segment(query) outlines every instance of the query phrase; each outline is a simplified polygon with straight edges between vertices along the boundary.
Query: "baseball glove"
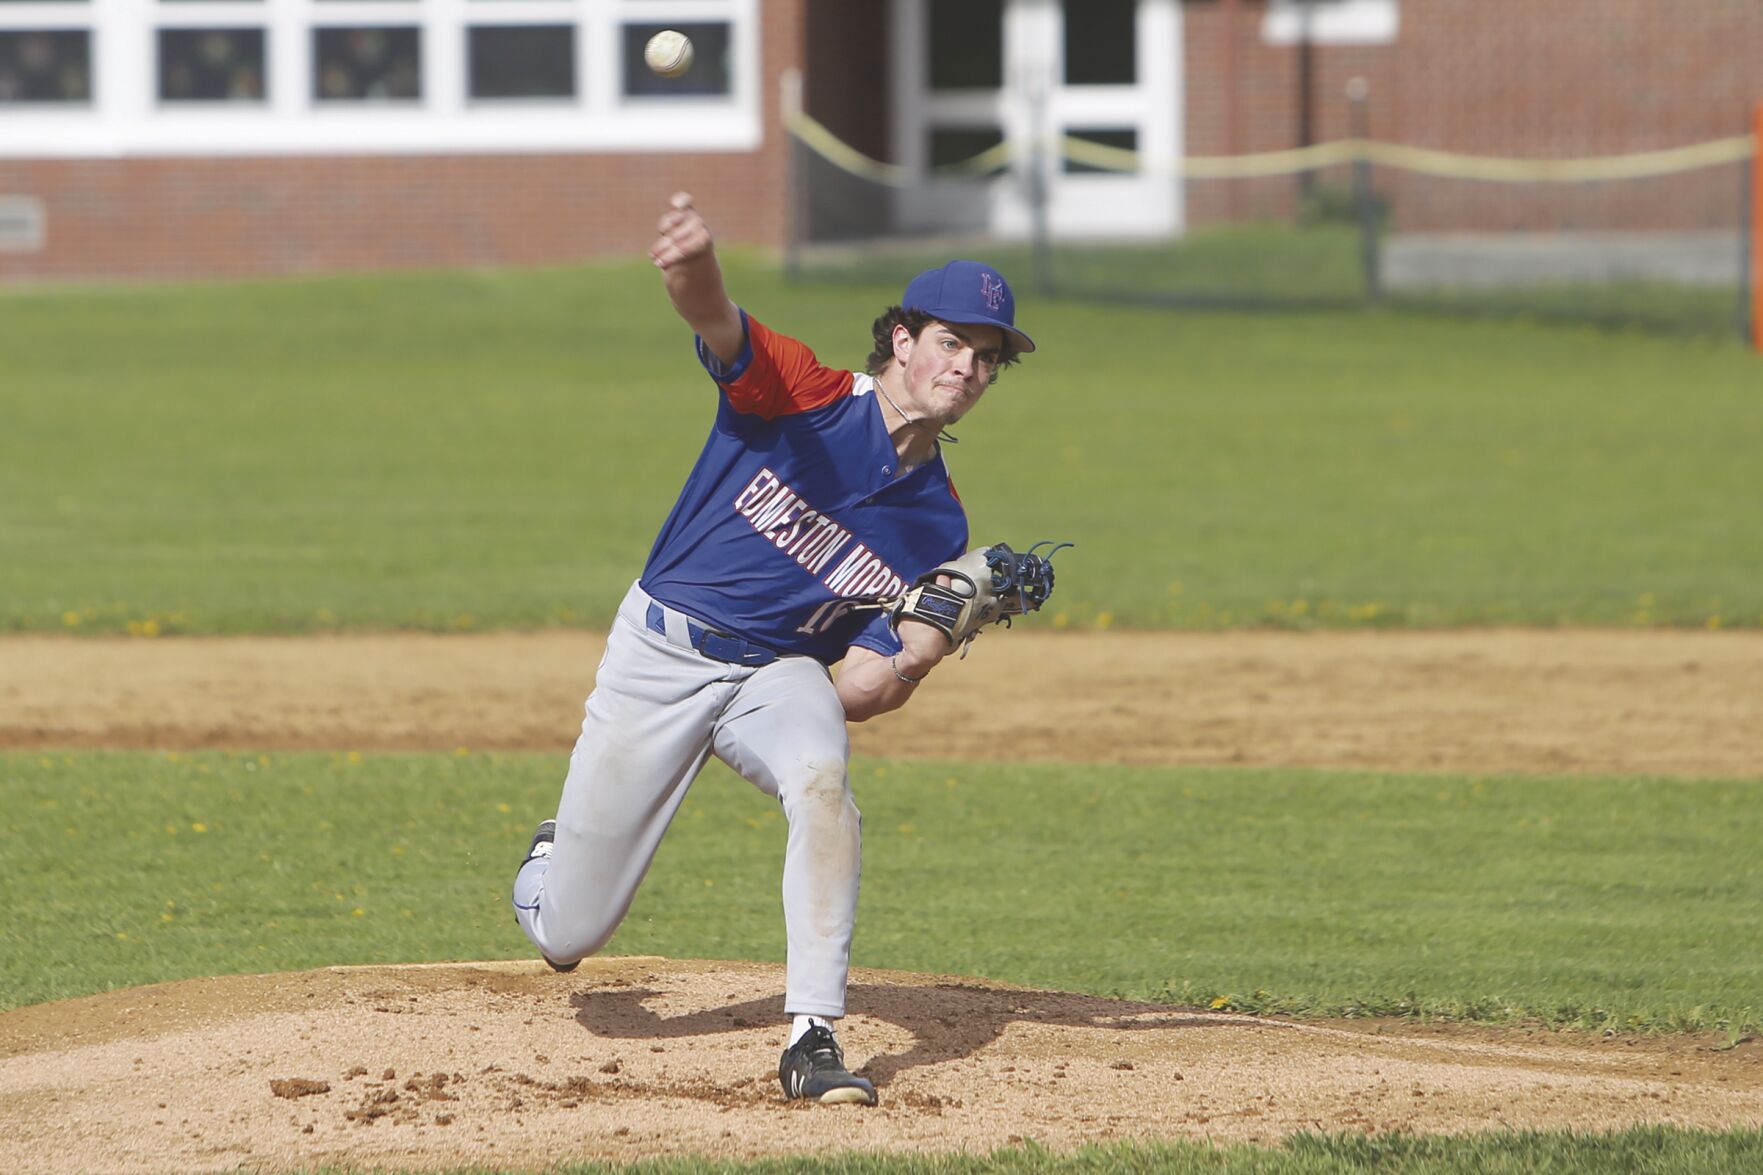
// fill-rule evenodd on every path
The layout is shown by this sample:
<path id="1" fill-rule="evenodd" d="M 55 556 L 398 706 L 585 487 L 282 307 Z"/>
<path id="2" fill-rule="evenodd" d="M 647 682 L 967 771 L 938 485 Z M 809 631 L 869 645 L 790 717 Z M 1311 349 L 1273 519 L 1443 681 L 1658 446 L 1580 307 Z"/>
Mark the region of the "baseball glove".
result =
<path id="1" fill-rule="evenodd" d="M 1012 617 L 1039 609 L 1051 595 L 1055 583 L 1051 555 L 1073 543 L 1055 544 L 1043 555 L 1036 552 L 1051 541 L 1043 540 L 1021 554 L 1004 544 L 974 550 L 922 574 L 905 594 L 886 605 L 891 626 L 897 631 L 902 622 L 910 620 L 928 624 L 944 633 L 951 649 L 967 646 L 983 627 L 1000 622 L 1010 627 Z"/>

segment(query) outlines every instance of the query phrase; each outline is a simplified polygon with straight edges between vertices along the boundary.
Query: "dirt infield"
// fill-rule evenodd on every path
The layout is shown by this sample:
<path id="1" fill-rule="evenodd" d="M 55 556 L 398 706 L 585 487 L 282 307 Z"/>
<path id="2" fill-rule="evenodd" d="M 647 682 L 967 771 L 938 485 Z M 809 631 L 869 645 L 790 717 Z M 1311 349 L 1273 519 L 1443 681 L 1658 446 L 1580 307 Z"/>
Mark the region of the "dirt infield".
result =
<path id="1" fill-rule="evenodd" d="M 778 967 L 629 958 L 590 961 L 566 977 L 531 962 L 372 967 L 190 981 L 17 1010 L 0 1017 L 0 1168 L 9 1172 L 287 1170 L 330 1164 L 432 1171 L 462 1166 L 543 1167 L 558 1161 L 694 1154 L 738 1158 L 837 1151 L 985 1151 L 1027 1139 L 1057 1150 L 1096 1140 L 1185 1138 L 1272 1143 L 1297 1130 L 1451 1132 L 1507 1127 L 1605 1130 L 1652 1122 L 1704 1127 L 1763 1124 L 1763 1049 L 1753 1043 L 1717 1052 L 1708 1041 L 1372 1029 L 1274 1021 L 936 977 L 858 970 L 853 976 L 847 1059 L 878 1081 L 883 1103 L 874 1109 L 786 1103 L 774 1077 L 784 1031 L 775 1014 L 783 977 Z"/>
<path id="2" fill-rule="evenodd" d="M 1631 1038 L 1389 1024 L 1290 1023 L 928 976 L 856 971 L 843 1038 L 850 1061 L 877 1081 L 883 1104 L 874 1110 L 787 1104 L 776 1084 L 782 969 L 749 963 L 593 959 L 568 976 L 529 962 L 361 968 L 185 981 L 0 1013 L 0 1171 L 296 1171 L 326 1164 L 416 1170 L 690 1153 L 743 1158 L 830 1150 L 982 1151 L 1027 1139 L 1056 1149 L 1096 1140 L 1174 1138 L 1272 1142 L 1299 1130 L 1454 1132 L 1505 1127 L 1763 1126 L 1763 1043 L 1692 1037 Z M 1267 764 L 1401 770 L 1763 777 L 1763 634 L 1601 633 L 1053 635 L 1025 632 L 982 639 L 968 662 L 939 669 L 908 711 L 855 729 L 860 753 L 1141 763 Z M 0 639 L 0 748 L 481 749 L 567 750 L 601 645 L 589 634 L 229 640 Z"/>
<path id="3" fill-rule="evenodd" d="M 1763 633 L 1478 631 L 1451 633 L 1049 634 L 1026 630 L 982 636 L 967 660 L 938 668 L 907 709 L 852 729 L 858 753 L 948 758 L 1299 766 L 1524 774 L 1611 773 L 1763 778 Z M 89 747 L 300 749 L 525 750 L 567 752 L 603 646 L 592 633 L 145 640 L 18 637 L 0 640 L 0 748 Z"/>

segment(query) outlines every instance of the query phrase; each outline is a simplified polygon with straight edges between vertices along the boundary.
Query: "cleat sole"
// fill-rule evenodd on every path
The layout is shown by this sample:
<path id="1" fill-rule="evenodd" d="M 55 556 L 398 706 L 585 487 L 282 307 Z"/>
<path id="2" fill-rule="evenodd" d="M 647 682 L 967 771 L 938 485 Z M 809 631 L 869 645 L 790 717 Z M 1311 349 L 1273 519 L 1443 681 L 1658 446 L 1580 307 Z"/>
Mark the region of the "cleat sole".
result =
<path id="1" fill-rule="evenodd" d="M 819 1099 L 819 1104 L 828 1105 L 848 1104 L 865 1105 L 876 1105 L 876 1097 L 861 1088 L 852 1086 L 832 1089 L 823 1094 Z"/>

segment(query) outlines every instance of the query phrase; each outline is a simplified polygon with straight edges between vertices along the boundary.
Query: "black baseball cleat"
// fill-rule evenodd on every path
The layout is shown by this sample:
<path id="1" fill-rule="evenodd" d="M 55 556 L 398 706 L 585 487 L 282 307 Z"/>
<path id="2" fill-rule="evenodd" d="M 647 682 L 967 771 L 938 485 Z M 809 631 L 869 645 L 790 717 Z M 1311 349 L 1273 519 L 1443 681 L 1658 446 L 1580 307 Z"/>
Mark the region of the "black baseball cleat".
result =
<path id="1" fill-rule="evenodd" d="M 537 826 L 528 851 L 521 863 L 520 869 L 535 859 L 548 858 L 553 850 L 556 828 L 556 820 L 544 820 Z M 579 962 L 559 963 L 540 953 L 552 970 L 565 973 L 575 970 Z"/>
<path id="2" fill-rule="evenodd" d="M 850 1073 L 845 1067 L 842 1052 L 831 1030 L 816 1024 L 782 1054 L 779 1066 L 779 1078 L 787 1099 L 811 1099 L 823 1104 L 876 1105 L 878 1100 L 874 1085 L 868 1080 Z"/>

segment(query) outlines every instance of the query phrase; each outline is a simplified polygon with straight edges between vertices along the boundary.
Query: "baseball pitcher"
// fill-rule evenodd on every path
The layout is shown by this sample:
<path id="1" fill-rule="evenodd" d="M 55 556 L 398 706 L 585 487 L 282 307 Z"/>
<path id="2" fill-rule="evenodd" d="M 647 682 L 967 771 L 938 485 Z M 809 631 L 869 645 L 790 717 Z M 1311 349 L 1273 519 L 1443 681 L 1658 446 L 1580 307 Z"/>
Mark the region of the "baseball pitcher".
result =
<path id="1" fill-rule="evenodd" d="M 874 350 L 863 373 L 826 368 L 806 345 L 770 328 L 729 299 L 707 225 L 686 194 L 673 196 L 650 251 L 675 310 L 696 335 L 696 356 L 718 390 L 710 437 L 614 621 L 554 818 L 540 823 L 514 881 L 513 904 L 520 927 L 551 966 L 566 972 L 612 937 L 692 781 L 712 753 L 782 805 L 788 828 L 783 877 L 790 1037 L 778 1071 L 787 1098 L 875 1105 L 874 1085 L 846 1069 L 833 1026 L 843 1015 L 860 871 L 860 818 L 847 781 L 847 724 L 898 708 L 947 654 L 965 644 L 981 627 L 1039 607 L 1053 588 L 1048 558 L 999 545 L 969 552 L 967 522 L 942 456 L 938 436 L 975 406 L 1003 369 L 1035 346 L 1014 324 L 1014 299 L 1001 274 L 965 259 L 921 274 L 873 325 Z"/>

